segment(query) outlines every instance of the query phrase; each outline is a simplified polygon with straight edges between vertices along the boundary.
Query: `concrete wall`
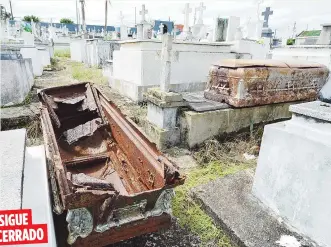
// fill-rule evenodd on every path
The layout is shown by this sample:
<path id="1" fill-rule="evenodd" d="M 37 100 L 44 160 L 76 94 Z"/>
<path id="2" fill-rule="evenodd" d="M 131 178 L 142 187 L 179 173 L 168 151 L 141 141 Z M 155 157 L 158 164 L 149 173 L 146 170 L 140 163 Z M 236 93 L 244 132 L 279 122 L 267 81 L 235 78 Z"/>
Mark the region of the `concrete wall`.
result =
<path id="1" fill-rule="evenodd" d="M 305 117 L 295 118 L 289 121 L 273 124 L 265 126 L 253 187 L 253 193 L 279 217 L 301 234 L 305 235 L 318 243 L 318 246 L 331 246 L 331 237 L 330 233 L 331 225 L 331 199 L 330 195 L 331 181 L 331 124 L 321 121 L 309 120 Z"/>
<path id="2" fill-rule="evenodd" d="M 292 59 L 298 60 L 302 60 L 320 63 L 320 64 L 324 64 L 326 66 L 331 70 L 331 46 L 321 46 L 315 45 L 317 46 L 310 45 L 312 46 L 289 46 L 281 48 L 276 48 L 272 50 L 272 59 L 279 60 L 284 60 L 284 61 Z"/>
<path id="3" fill-rule="evenodd" d="M 279 103 L 281 104 L 276 104 L 261 106 L 236 109 L 225 109 L 213 111 L 209 111 L 200 113 L 192 111 L 185 111 L 182 115 L 181 120 L 181 133 L 185 133 L 185 137 L 183 138 L 190 148 L 214 136 L 221 135 L 227 133 L 236 132 L 245 128 L 249 128 L 251 124 L 263 123 L 281 119 L 288 119 L 291 115 L 288 109 L 292 103 Z"/>
<path id="4" fill-rule="evenodd" d="M 15 60 L 1 60 L 1 102 L 1 106 L 17 104 L 22 103 L 31 89 L 34 83 L 31 59 L 17 59 Z"/>

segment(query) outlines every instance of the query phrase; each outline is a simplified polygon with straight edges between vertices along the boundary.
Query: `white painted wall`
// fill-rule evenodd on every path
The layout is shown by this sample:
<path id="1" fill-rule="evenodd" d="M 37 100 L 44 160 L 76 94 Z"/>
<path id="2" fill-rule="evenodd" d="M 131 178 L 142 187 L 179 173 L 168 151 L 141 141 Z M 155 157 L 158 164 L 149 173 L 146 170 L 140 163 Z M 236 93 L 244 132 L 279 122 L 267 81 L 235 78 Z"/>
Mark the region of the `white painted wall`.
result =
<path id="1" fill-rule="evenodd" d="M 331 44 L 330 46 L 324 45 L 312 45 L 308 46 L 290 46 L 278 48 L 276 48 L 271 51 L 272 55 L 272 59 L 279 60 L 283 60 L 285 61 L 291 59 L 302 60 L 320 63 L 320 64 L 324 64 L 326 66 L 331 70 Z"/>

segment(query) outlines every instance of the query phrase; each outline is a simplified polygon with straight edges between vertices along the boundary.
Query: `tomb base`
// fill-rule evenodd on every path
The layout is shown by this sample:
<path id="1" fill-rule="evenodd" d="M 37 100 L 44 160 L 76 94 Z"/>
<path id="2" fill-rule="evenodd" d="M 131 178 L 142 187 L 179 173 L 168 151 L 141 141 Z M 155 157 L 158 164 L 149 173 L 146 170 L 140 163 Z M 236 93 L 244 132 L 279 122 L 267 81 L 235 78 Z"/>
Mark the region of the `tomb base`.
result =
<path id="1" fill-rule="evenodd" d="M 150 132 L 152 131 L 147 131 L 149 135 L 153 134 L 152 135 L 160 148 L 169 147 L 180 143 L 180 130 L 177 125 L 178 111 L 179 107 L 186 106 L 186 102 L 183 99 L 182 95 L 177 93 L 169 92 L 164 92 L 157 88 L 149 88 L 146 97 L 148 103 L 148 107 L 147 118 L 149 125 L 147 130 L 153 130 L 157 133 Z"/>
<path id="2" fill-rule="evenodd" d="M 293 227 L 302 234 L 310 238 L 322 246 L 331 246 L 331 236 L 329 232 L 331 225 L 330 219 L 331 215 L 331 200 L 330 196 L 331 178 L 331 104 L 315 101 L 296 105 L 289 107 L 292 114 L 292 119 L 288 121 L 267 125 L 264 131 L 258 163 L 253 186 L 253 192 L 259 200 L 281 218 L 289 225 Z"/>
<path id="3" fill-rule="evenodd" d="M 133 82 L 115 78 L 116 77 L 110 76 L 109 82 L 109 86 L 114 89 L 118 91 L 120 94 L 125 96 L 131 99 L 136 102 L 139 102 L 144 101 L 144 93 L 146 93 L 149 87 L 150 88 L 158 87 L 160 85 L 139 85 Z M 170 86 L 170 90 L 174 92 L 191 92 L 200 91 L 204 90 L 206 86 L 206 82 L 192 82 L 190 83 L 185 83 L 171 84 Z"/>

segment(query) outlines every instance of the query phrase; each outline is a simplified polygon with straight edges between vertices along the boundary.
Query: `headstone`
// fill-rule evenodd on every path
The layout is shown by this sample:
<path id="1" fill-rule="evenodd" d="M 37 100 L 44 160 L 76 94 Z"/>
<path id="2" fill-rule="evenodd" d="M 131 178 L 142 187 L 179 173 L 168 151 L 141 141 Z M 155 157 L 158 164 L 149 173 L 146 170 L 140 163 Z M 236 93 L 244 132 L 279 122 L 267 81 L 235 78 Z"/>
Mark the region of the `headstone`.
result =
<path id="1" fill-rule="evenodd" d="M 214 28 L 213 41 L 216 42 L 221 42 L 226 40 L 226 36 L 228 25 L 228 19 L 226 18 L 217 18 L 215 19 Z"/>
<path id="2" fill-rule="evenodd" d="M 235 40 L 235 35 L 239 26 L 240 26 L 240 17 L 230 16 L 229 18 L 227 31 L 226 36 L 226 37 L 225 41 L 230 42 Z"/>
<path id="3" fill-rule="evenodd" d="M 142 4 L 142 10 L 138 13 L 141 15 L 141 19 L 140 23 L 145 23 L 146 21 L 146 14 L 148 14 L 148 10 L 145 8 L 145 4 Z"/>
<path id="4" fill-rule="evenodd" d="M 206 6 L 203 5 L 203 2 L 201 2 L 199 6 L 199 7 L 196 8 L 196 9 L 198 13 L 198 19 L 197 24 L 203 24 L 203 11 L 206 10 Z"/>
<path id="5" fill-rule="evenodd" d="M 183 11 L 184 17 L 184 23 L 183 32 L 188 32 L 189 30 L 190 25 L 189 24 L 189 16 L 192 11 L 193 10 L 189 7 L 189 3 L 187 3 L 186 2 L 185 7 Z"/>
<path id="6" fill-rule="evenodd" d="M 201 40 L 206 38 L 207 27 L 203 24 L 203 11 L 207 8 L 202 4 L 204 3 L 200 3 L 200 6 L 196 8 L 196 12 L 198 13 L 198 19 L 197 24 L 194 25 L 192 29 L 192 34 L 195 40 Z"/>
<path id="7" fill-rule="evenodd" d="M 263 28 L 268 28 L 269 26 L 269 19 L 270 15 L 273 15 L 273 11 L 270 11 L 270 7 L 267 7 L 265 11 L 263 13 L 262 11 L 262 16 L 264 16 L 264 19 Z"/>

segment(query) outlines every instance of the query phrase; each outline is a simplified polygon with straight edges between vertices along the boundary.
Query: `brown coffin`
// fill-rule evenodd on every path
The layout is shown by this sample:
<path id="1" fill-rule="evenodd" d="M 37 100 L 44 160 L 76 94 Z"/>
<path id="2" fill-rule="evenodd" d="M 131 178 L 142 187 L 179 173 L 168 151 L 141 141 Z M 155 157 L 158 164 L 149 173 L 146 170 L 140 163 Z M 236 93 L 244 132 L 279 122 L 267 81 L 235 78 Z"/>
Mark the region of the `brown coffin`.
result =
<path id="1" fill-rule="evenodd" d="M 68 243 L 77 246 L 101 246 L 149 232 L 162 228 L 170 224 L 170 202 L 174 187 L 184 182 L 184 178 L 179 173 L 175 164 L 171 163 L 164 155 L 157 150 L 156 146 L 148 141 L 130 120 L 120 113 L 114 104 L 108 101 L 101 93 L 88 83 L 83 83 L 66 86 L 46 89 L 39 93 L 41 104 L 41 119 L 54 205 L 54 211 L 58 214 L 66 214 L 67 228 L 69 233 Z"/>
<path id="2" fill-rule="evenodd" d="M 284 102 L 307 100 L 315 100 L 319 91 L 326 82 L 329 74 L 327 67 L 323 65 L 315 63 L 302 61 L 288 61 L 284 62 L 275 60 L 256 60 L 234 59 L 224 60 L 217 64 L 212 65 L 209 72 L 209 81 L 204 94 L 205 98 L 221 102 L 225 102 L 234 107 L 244 107 Z"/>

